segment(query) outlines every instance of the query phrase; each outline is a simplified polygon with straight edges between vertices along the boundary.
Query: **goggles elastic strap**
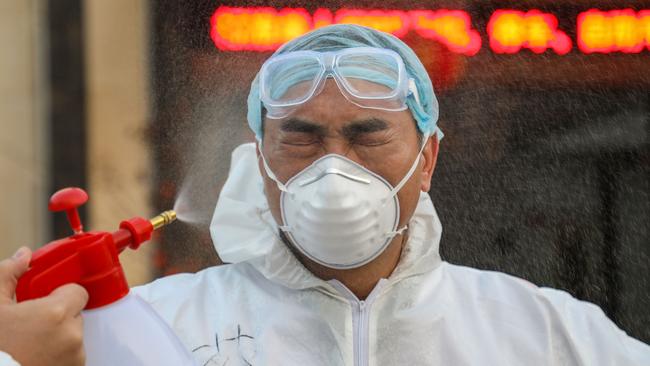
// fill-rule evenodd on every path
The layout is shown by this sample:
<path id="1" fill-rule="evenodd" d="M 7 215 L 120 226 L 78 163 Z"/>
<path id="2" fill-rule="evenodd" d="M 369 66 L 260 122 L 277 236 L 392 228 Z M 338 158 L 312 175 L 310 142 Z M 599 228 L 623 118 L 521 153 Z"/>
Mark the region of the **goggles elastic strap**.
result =
<path id="1" fill-rule="evenodd" d="M 421 104 L 419 94 L 417 87 L 413 78 L 409 78 L 409 91 L 413 94 L 414 98 L 419 106 L 421 106 Z"/>

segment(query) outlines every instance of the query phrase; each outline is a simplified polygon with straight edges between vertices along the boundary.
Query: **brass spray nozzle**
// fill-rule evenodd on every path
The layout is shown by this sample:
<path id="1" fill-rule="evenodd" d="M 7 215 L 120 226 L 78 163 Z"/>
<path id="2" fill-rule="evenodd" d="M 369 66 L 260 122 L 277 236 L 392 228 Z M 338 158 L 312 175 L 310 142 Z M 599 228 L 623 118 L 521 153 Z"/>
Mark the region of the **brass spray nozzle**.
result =
<path id="1" fill-rule="evenodd" d="M 150 221 L 154 229 L 155 230 L 156 230 L 171 223 L 177 219 L 177 215 L 175 211 L 171 210 L 168 210 L 163 212 L 157 216 L 153 217 Z"/>

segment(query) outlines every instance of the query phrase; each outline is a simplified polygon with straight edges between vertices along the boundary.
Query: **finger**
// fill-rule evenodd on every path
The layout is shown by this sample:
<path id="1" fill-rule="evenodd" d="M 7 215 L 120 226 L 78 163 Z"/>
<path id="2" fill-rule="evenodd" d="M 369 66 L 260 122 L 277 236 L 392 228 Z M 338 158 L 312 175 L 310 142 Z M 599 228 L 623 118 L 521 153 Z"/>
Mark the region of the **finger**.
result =
<path id="1" fill-rule="evenodd" d="M 82 287 L 76 284 L 67 284 L 56 289 L 48 296 L 42 299 L 43 301 L 61 305 L 64 307 L 65 312 L 68 316 L 75 317 L 84 309 L 89 299 L 87 291 Z"/>
<path id="2" fill-rule="evenodd" d="M 21 247 L 14 255 L 13 257 L 0 261 L 0 304 L 9 303 L 13 302 L 13 299 L 18 279 L 26 272 L 29 267 L 29 263 L 31 259 L 31 250 L 26 247 Z"/>

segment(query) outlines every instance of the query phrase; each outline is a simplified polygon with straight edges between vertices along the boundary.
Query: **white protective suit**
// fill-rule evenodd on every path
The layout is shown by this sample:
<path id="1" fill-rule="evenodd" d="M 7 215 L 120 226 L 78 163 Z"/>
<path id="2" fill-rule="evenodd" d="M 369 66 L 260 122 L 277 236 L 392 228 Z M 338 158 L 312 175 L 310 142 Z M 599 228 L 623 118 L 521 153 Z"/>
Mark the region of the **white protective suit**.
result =
<path id="1" fill-rule="evenodd" d="M 0 351 L 0 366 L 20 366 L 10 355 L 4 352 Z"/>
<path id="2" fill-rule="evenodd" d="M 525 281 L 502 273 L 476 270 L 441 261 L 438 250 L 442 227 L 428 195 L 423 193 L 409 227 L 409 238 L 397 268 L 388 279 L 382 279 L 365 301 L 360 301 L 338 281 L 322 281 L 304 268 L 280 240 L 264 196 L 253 144 L 245 144 L 234 150 L 229 178 L 222 191 L 212 224 L 213 239 L 222 259 L 233 264 L 209 268 L 199 273 L 170 276 L 134 290 L 152 305 L 169 324 L 201 365 L 328 365 L 598 365 L 650 365 L 650 347 L 628 336 L 611 322 L 596 305 L 576 300 L 564 291 L 537 287 Z"/>
<path id="3" fill-rule="evenodd" d="M 202 365 L 553 365 L 650 365 L 650 347 L 628 336 L 611 322 L 596 305 L 576 300 L 565 292 L 537 287 L 523 280 L 501 273 L 477 270 L 449 264 L 441 260 L 438 251 L 441 234 L 441 225 L 428 195 L 423 193 L 415 213 L 409 224 L 409 238 L 398 267 L 388 279 L 382 279 L 365 301 L 360 301 L 338 281 L 322 281 L 304 268 L 279 238 L 263 192 L 254 144 L 245 144 L 234 151 L 229 178 L 221 193 L 211 228 L 216 247 L 222 259 L 233 264 L 210 268 L 197 274 L 178 275 L 162 279 L 137 290 L 168 322 Z"/>

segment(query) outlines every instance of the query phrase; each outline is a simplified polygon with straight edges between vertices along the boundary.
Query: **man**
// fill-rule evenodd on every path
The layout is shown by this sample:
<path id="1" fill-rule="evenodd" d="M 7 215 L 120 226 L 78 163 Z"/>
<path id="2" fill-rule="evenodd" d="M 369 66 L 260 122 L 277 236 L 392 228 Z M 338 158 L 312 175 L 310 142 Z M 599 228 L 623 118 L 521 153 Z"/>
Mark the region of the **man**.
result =
<path id="1" fill-rule="evenodd" d="M 480 271 L 443 262 L 437 254 L 442 228 L 428 194 L 442 135 L 436 125 L 438 108 L 428 75 L 413 52 L 395 37 L 360 26 L 338 25 L 319 29 L 284 45 L 265 63 L 252 85 L 248 103 L 248 122 L 258 138 L 257 144 L 243 145 L 234 151 L 229 178 L 221 193 L 210 230 L 221 259 L 233 264 L 210 268 L 198 273 L 167 277 L 135 290 L 166 320 L 201 365 L 650 365 L 650 348 L 619 330 L 596 306 L 576 300 L 564 292 L 538 288 L 522 280 L 500 273 Z"/>

